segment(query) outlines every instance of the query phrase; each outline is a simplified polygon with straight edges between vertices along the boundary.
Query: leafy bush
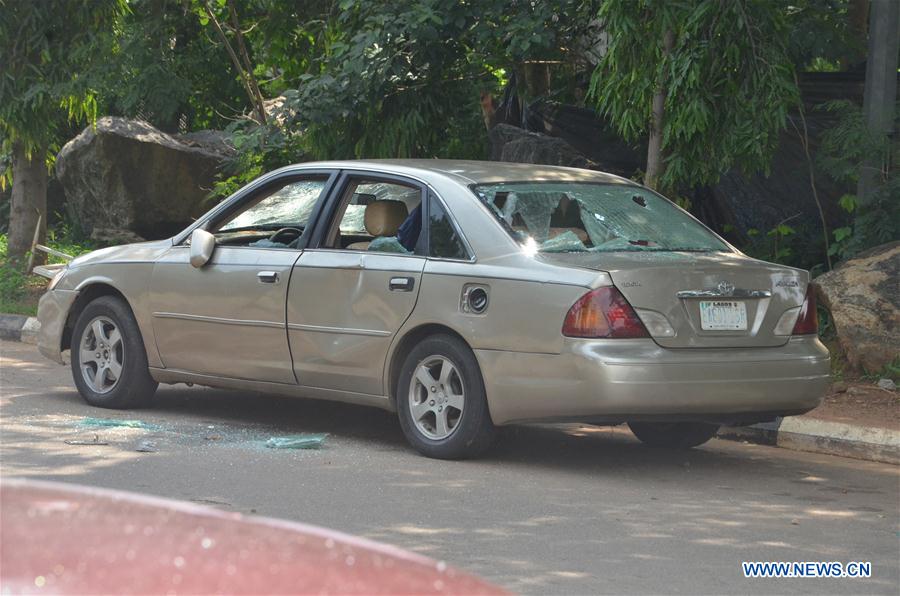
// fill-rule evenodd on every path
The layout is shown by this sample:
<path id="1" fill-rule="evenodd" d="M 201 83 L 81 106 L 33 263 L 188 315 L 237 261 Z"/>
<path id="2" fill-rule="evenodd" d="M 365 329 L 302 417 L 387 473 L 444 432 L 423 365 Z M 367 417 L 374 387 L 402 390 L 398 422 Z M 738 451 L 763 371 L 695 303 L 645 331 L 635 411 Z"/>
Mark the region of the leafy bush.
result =
<path id="1" fill-rule="evenodd" d="M 47 279 L 34 275 L 27 275 L 18 267 L 8 262 L 7 243 L 7 234 L 0 234 L 0 313 L 32 315 L 36 314 L 37 300 L 46 287 Z M 58 251 L 74 256 L 86 253 L 96 248 L 92 243 L 79 240 L 74 237 L 69 227 L 63 226 L 61 233 L 48 232 L 48 246 Z M 51 256 L 48 262 L 53 263 L 65 262 L 61 258 Z"/>
<path id="2" fill-rule="evenodd" d="M 33 314 L 33 305 L 27 303 L 25 299 L 28 293 L 27 289 L 30 281 L 22 271 L 8 263 L 7 250 L 7 238 L 6 234 L 0 234 L 0 313 L 25 314 Z"/>
<path id="3" fill-rule="evenodd" d="M 826 103 L 821 107 L 837 117 L 837 123 L 823 134 L 817 161 L 819 167 L 837 182 L 855 186 L 858 182 L 861 169 L 865 166 L 872 167 L 876 170 L 875 186 L 867 196 L 846 195 L 839 200 L 842 208 L 855 215 L 852 228 L 839 228 L 833 231 L 835 244 L 832 253 L 844 259 L 870 247 L 897 239 L 900 235 L 900 177 L 897 172 L 897 165 L 900 161 L 900 141 L 892 140 L 888 135 L 873 135 L 867 128 L 862 109 L 851 101 L 841 100 Z M 895 112 L 900 119 L 900 103 Z"/>

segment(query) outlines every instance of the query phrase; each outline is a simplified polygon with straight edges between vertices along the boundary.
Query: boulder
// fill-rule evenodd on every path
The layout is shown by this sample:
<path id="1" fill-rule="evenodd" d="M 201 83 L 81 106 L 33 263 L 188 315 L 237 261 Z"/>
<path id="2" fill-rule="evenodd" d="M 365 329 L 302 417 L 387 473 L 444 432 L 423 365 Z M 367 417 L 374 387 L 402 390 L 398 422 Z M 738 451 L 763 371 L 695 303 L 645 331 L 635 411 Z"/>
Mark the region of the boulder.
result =
<path id="1" fill-rule="evenodd" d="M 819 302 L 830 311 L 840 346 L 851 366 L 857 370 L 877 372 L 900 355 L 900 240 L 874 248 L 847 261 L 832 271 L 815 278 L 813 283 Z"/>
<path id="2" fill-rule="evenodd" d="M 146 239 L 129 230 L 109 228 L 94 227 L 90 236 L 91 240 L 101 246 L 109 246 L 144 242 Z"/>
<path id="3" fill-rule="evenodd" d="M 623 141 L 606 118 L 587 108 L 543 100 L 539 100 L 528 107 L 526 129 L 562 139 L 604 171 L 630 177 L 645 167 L 646 145 L 635 146 Z"/>
<path id="4" fill-rule="evenodd" d="M 88 127 L 63 147 L 56 160 L 56 175 L 65 190 L 67 213 L 86 234 L 92 234 L 95 229 L 127 231 L 143 238 L 154 239 L 173 235 L 210 207 L 208 196 L 218 170 L 233 152 L 225 134 L 217 131 L 203 131 L 186 135 L 172 135 L 161 132 L 145 122 L 115 117 L 105 117 L 98 120 L 95 127 Z"/>
<path id="5" fill-rule="evenodd" d="M 492 113 L 490 124 L 491 160 L 595 169 L 628 177 L 643 167 L 643 151 L 621 140 L 606 120 L 590 109 L 541 99 L 532 103 L 520 114 L 518 100 L 510 100 L 508 89 L 503 101 Z"/>
<path id="6" fill-rule="evenodd" d="M 595 169 L 599 167 L 596 163 L 590 160 L 576 150 L 565 140 L 539 133 L 529 132 L 515 126 L 507 124 L 498 124 L 490 130 L 489 136 L 491 143 L 491 160 L 498 161 L 562 166 Z"/>

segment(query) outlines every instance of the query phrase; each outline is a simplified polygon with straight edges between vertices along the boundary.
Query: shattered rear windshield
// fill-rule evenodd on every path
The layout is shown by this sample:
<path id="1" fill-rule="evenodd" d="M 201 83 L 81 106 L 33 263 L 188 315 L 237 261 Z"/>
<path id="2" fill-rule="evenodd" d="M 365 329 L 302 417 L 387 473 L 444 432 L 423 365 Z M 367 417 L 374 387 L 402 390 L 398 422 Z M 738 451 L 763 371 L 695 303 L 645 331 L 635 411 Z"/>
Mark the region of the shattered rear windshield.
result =
<path id="1" fill-rule="evenodd" d="M 706 252 L 731 250 L 724 243 L 704 227 L 664 198 L 639 187 L 622 184 L 540 182 L 519 182 L 476 185 L 474 191 L 517 242 L 543 252 L 684 251 Z"/>

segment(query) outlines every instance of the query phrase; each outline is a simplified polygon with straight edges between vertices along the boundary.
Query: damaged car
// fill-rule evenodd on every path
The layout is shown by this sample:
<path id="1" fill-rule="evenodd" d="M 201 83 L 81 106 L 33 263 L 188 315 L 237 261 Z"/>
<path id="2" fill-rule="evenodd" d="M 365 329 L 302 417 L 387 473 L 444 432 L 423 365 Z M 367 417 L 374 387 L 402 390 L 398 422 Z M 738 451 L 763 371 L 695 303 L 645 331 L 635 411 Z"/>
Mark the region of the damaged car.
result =
<path id="1" fill-rule="evenodd" d="M 809 411 L 820 403 L 830 374 L 829 353 L 818 339 L 815 302 L 806 271 L 760 261 L 740 252 L 670 200 L 629 180 L 596 171 L 535 165 L 447 160 L 377 160 L 310 163 L 286 167 L 262 176 L 221 203 L 173 238 L 98 250 L 73 260 L 52 282 L 39 307 L 41 353 L 61 364 L 68 349 L 75 386 L 90 405 L 114 408 L 140 407 L 150 402 L 159 383 L 183 383 L 347 402 L 395 411 L 408 442 L 427 457 L 458 458 L 479 455 L 491 444 L 498 426 L 524 422 L 576 421 L 601 425 L 628 424 L 639 440 L 654 446 L 685 448 L 703 444 L 723 425 L 744 425 Z"/>

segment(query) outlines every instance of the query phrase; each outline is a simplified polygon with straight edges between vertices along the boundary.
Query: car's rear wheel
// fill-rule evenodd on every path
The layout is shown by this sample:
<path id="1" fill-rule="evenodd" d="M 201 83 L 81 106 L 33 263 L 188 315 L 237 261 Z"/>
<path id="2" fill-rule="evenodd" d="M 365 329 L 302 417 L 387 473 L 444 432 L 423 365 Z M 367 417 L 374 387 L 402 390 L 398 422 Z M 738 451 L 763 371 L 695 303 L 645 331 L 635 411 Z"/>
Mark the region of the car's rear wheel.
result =
<path id="1" fill-rule="evenodd" d="M 94 406 L 119 409 L 137 407 L 149 403 L 159 384 L 150 377 L 146 354 L 140 332 L 128 305 L 118 298 L 110 296 L 102 296 L 89 303 L 77 318 L 72 337 L 71 362 L 74 382 L 85 401 Z"/>
<path id="2" fill-rule="evenodd" d="M 716 435 L 720 425 L 698 422 L 628 422 L 629 426 L 634 435 L 642 442 L 653 447 L 680 449 L 685 449 L 698 446 L 706 442 Z"/>
<path id="3" fill-rule="evenodd" d="M 397 388 L 396 402 L 401 426 L 409 443 L 421 453 L 429 457 L 444 459 L 457 459 L 473 457 L 483 453 L 492 443 L 495 431 L 489 412 L 483 382 L 476 358 L 469 347 L 456 337 L 445 335 L 434 335 L 423 340 L 411 350 L 404 361 Z"/>

